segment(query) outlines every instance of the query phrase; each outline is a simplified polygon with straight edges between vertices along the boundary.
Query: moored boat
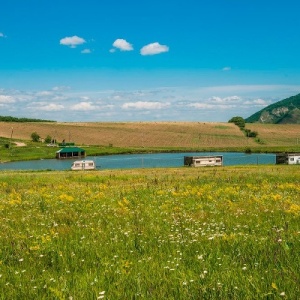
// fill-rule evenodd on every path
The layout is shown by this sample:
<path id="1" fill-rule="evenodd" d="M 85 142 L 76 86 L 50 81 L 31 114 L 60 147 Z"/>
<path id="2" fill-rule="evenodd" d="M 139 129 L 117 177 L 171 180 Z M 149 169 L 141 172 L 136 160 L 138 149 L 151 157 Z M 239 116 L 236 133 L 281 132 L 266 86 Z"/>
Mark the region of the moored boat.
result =
<path id="1" fill-rule="evenodd" d="M 92 170 L 96 169 L 95 162 L 92 160 L 77 160 L 79 161 L 74 161 L 71 167 L 71 170 Z"/>

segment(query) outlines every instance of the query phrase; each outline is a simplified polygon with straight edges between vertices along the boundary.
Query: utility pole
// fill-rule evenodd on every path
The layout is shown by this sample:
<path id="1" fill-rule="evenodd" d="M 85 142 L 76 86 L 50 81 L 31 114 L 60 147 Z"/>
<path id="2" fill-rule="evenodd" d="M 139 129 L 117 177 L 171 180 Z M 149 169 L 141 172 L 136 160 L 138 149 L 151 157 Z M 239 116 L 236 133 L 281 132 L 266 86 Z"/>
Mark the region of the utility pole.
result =
<path id="1" fill-rule="evenodd" d="M 9 150 L 11 147 L 11 145 L 13 133 L 13 127 L 11 127 L 11 133 L 9 145 Z"/>

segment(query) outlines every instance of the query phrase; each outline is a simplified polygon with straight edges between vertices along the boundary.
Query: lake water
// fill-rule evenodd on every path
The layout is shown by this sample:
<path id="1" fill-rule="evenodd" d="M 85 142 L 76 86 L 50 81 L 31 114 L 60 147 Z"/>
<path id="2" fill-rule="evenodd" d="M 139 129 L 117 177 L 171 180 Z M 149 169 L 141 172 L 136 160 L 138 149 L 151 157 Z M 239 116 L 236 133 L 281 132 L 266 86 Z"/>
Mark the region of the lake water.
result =
<path id="1" fill-rule="evenodd" d="M 167 153 L 145 154 L 113 155 L 93 157 L 89 156 L 84 159 L 92 159 L 96 162 L 97 169 L 120 169 L 164 167 L 180 167 L 184 165 L 184 156 L 192 156 L 223 155 L 223 166 L 236 165 L 250 165 L 257 164 L 261 165 L 266 164 L 275 164 L 276 160 L 275 154 L 248 154 L 232 152 L 227 152 L 223 153 L 219 152 L 195 152 L 189 153 Z M 71 165 L 74 160 L 70 159 L 63 160 L 53 159 L 47 159 L 43 160 L 39 160 L 27 161 L 0 163 L 0 170 L 70 170 Z"/>

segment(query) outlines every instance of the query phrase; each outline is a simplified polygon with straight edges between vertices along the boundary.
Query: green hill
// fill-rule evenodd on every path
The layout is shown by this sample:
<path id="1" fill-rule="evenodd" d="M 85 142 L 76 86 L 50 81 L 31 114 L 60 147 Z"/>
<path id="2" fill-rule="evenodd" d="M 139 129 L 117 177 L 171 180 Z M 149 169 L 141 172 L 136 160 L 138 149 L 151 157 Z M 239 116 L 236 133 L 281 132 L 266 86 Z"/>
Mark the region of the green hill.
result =
<path id="1" fill-rule="evenodd" d="M 280 101 L 268 106 L 252 115 L 246 119 L 245 118 L 246 123 L 258 123 L 281 124 L 300 124 L 300 94 L 296 95 Z"/>

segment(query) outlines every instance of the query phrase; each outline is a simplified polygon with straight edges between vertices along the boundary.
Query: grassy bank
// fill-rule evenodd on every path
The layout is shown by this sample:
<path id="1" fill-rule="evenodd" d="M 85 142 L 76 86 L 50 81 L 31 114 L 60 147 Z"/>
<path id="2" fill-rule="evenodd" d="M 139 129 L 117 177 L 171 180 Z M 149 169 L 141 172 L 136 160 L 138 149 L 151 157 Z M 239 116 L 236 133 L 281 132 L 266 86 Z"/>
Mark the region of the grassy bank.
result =
<path id="1" fill-rule="evenodd" d="M 267 148 L 265 147 L 261 148 L 257 147 L 253 148 L 247 147 L 199 147 L 192 148 L 176 147 L 162 147 L 142 148 L 134 147 L 130 148 L 122 147 L 89 146 L 79 146 L 85 149 L 88 156 L 95 156 L 119 154 L 127 154 L 150 153 L 161 153 L 184 152 L 239 152 L 266 153 L 298 152 L 300 152 L 299 147 L 271 147 Z M 55 158 L 56 152 L 61 148 L 57 147 L 47 147 L 47 145 L 42 143 L 34 143 L 26 141 L 26 146 L 17 146 L 13 144 L 8 148 L 1 146 L 1 140 L 0 142 L 0 162 L 33 160 L 46 159 L 51 159 Z"/>
<path id="2" fill-rule="evenodd" d="M 1 172 L 0 180 L 0 299 L 252 299 L 297 299 L 300 292 L 300 191 L 299 187 L 300 171 L 299 166 L 254 166 L 247 167 L 152 169 L 117 171 L 94 171 L 85 173 L 59 172 Z"/>

